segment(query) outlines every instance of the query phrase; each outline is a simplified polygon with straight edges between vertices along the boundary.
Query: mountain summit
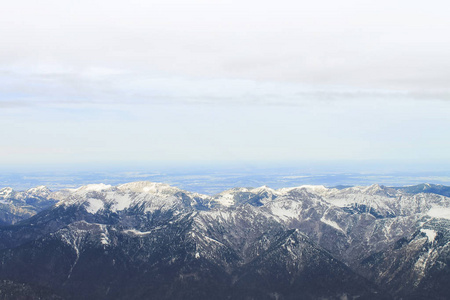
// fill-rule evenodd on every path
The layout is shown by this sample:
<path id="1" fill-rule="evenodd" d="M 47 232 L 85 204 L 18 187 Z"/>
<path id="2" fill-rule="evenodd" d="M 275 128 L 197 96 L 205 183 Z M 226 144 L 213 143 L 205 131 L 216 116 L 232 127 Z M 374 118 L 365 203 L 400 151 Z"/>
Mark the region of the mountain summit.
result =
<path id="1" fill-rule="evenodd" d="M 21 193 L 6 187 L 0 190 L 0 203 L 12 213 L 22 207 L 35 210 L 26 216 L 4 219 L 4 224 L 15 224 L 0 227 L 0 292 L 13 290 L 17 298 L 43 294 L 42 299 L 329 299 L 378 299 L 415 298 L 442 299 L 447 295 L 446 279 L 450 281 L 449 252 L 450 235 L 450 197 L 430 192 L 418 192 L 413 188 L 390 188 L 378 185 L 340 189 L 321 186 L 303 186 L 274 190 L 264 186 L 257 188 L 236 188 L 211 196 L 188 192 L 165 184 L 148 182 L 135 182 L 115 186 L 95 184 L 53 192 L 42 186 Z M 438 190 L 446 192 L 442 185 Z"/>

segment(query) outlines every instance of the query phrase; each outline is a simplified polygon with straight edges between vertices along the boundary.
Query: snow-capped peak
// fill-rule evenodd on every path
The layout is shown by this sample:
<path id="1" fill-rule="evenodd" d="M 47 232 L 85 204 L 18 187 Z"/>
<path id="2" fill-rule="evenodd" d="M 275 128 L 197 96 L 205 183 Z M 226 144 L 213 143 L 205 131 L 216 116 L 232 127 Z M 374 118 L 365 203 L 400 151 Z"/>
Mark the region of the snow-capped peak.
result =
<path id="1" fill-rule="evenodd" d="M 380 194 L 384 194 L 387 192 L 387 188 L 385 186 L 377 184 L 373 184 L 369 186 L 357 186 L 346 188 L 341 190 L 341 192 L 343 192 L 355 194 L 362 194 L 371 195 Z"/>
<path id="2" fill-rule="evenodd" d="M 99 192 L 107 190 L 111 188 L 112 186 L 101 183 L 99 184 L 91 184 L 83 186 L 82 186 L 74 191 L 79 192 L 87 192 L 94 191 Z"/>
<path id="3" fill-rule="evenodd" d="M 297 188 L 302 188 L 308 190 L 306 191 L 319 192 L 324 192 L 328 191 L 328 187 L 327 189 L 324 185 L 302 185 Z"/>
<path id="4" fill-rule="evenodd" d="M 172 194 L 176 193 L 180 191 L 180 189 L 171 186 L 167 184 L 151 182 L 149 181 L 139 181 L 141 182 L 136 182 L 128 183 L 117 186 L 118 189 L 124 191 L 128 191 L 140 193 L 159 194 Z"/>
<path id="5" fill-rule="evenodd" d="M 36 186 L 38 187 L 31 188 L 27 190 L 27 193 L 36 194 L 49 194 L 51 192 L 46 186 L 42 185 L 40 186 Z"/>
<path id="6" fill-rule="evenodd" d="M 373 184 L 369 186 L 364 190 L 367 192 L 374 192 L 378 191 L 383 190 L 383 186 L 381 186 L 378 184 Z"/>
<path id="7" fill-rule="evenodd" d="M 321 194 L 327 192 L 329 189 L 322 185 L 302 185 L 300 186 L 288 188 L 282 188 L 277 190 L 277 192 L 281 194 L 285 194 L 292 191 L 297 190 L 301 190 L 301 189 L 305 190 L 310 193 L 317 194 Z"/>
<path id="8" fill-rule="evenodd" d="M 250 192 L 255 193 L 267 192 L 275 194 L 276 192 L 275 190 L 265 185 L 262 186 L 257 188 L 255 188 L 250 190 Z"/>
<path id="9" fill-rule="evenodd" d="M 9 196 L 13 193 L 13 189 L 10 187 L 6 187 L 1 189 L 0 190 L 0 197 L 1 197 L 5 198 Z"/>

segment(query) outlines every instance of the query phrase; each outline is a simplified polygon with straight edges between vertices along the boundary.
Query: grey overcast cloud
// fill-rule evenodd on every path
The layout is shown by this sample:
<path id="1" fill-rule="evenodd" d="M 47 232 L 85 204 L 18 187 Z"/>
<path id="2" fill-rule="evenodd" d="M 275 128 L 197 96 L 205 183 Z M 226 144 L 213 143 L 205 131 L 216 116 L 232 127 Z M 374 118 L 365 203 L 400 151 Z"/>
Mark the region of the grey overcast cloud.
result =
<path id="1" fill-rule="evenodd" d="M 174 162 L 247 161 L 291 161 L 389 160 L 407 162 L 450 162 L 450 117 L 450 57 L 450 4 L 446 1 L 243 1 L 19 1 L 4 2 L 0 11 L 0 164 L 5 165 L 54 164 L 169 161 Z"/>

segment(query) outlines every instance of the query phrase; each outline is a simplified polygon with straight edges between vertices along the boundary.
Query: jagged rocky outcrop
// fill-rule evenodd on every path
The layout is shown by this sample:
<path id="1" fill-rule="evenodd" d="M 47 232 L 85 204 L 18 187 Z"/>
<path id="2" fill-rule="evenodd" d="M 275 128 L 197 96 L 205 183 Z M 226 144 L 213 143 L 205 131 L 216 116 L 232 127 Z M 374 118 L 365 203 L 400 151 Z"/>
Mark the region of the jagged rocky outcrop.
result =
<path id="1" fill-rule="evenodd" d="M 163 184 L 147 182 L 137 182 L 114 186 L 94 184 L 74 189 L 51 192 L 43 188 L 21 192 L 2 189 L 4 200 L 30 202 L 33 196 L 41 206 L 56 204 L 14 225 L 0 227 L 0 280 L 13 283 L 10 289 L 21 284 L 55 297 L 70 299 L 346 299 L 421 299 L 444 299 L 447 292 L 450 233 L 450 198 L 434 193 L 416 193 L 400 188 L 389 188 L 377 185 L 339 189 L 320 186 L 304 186 L 274 190 L 267 187 L 253 188 L 237 188 L 212 196 L 196 194 Z"/>

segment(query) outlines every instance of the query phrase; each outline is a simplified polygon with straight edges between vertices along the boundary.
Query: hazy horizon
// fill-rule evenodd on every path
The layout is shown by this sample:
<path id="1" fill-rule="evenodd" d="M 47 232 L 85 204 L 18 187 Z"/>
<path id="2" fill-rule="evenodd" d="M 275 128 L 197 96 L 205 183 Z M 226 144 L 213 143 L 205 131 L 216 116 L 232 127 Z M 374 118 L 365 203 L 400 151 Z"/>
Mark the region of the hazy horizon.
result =
<path id="1" fill-rule="evenodd" d="M 227 163 L 217 164 L 179 164 L 165 165 L 160 163 L 148 164 L 94 165 L 69 165 L 52 168 L 51 166 L 22 169 L 13 168 L 3 169 L 0 175 L 0 187 L 11 187 L 17 190 L 25 190 L 42 184 L 53 190 L 68 188 L 77 188 L 83 185 L 101 183 L 115 185 L 136 181 L 148 181 L 166 183 L 188 191 L 209 194 L 214 194 L 236 187 L 257 187 L 266 185 L 274 189 L 304 185 L 324 185 L 328 187 L 343 186 L 363 186 L 377 184 L 396 187 L 426 183 L 449 185 L 450 179 L 450 173 L 445 165 L 430 167 L 405 165 L 401 166 L 378 162 L 353 164 L 348 162 L 330 163 L 276 163 L 239 162 L 233 164 Z"/>

